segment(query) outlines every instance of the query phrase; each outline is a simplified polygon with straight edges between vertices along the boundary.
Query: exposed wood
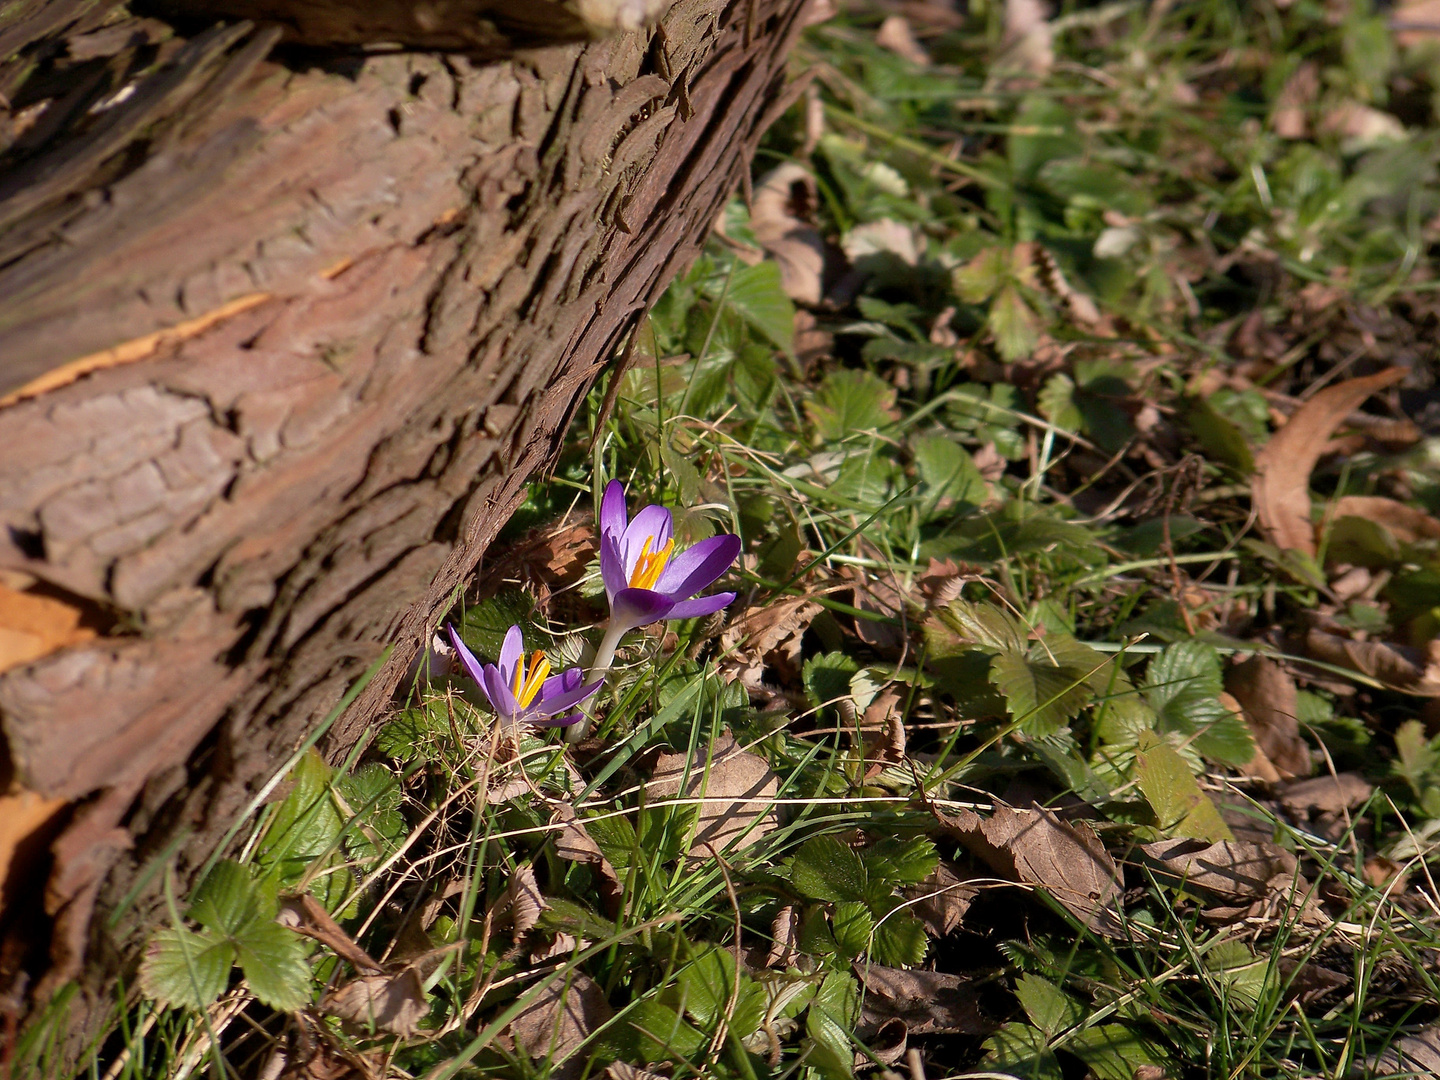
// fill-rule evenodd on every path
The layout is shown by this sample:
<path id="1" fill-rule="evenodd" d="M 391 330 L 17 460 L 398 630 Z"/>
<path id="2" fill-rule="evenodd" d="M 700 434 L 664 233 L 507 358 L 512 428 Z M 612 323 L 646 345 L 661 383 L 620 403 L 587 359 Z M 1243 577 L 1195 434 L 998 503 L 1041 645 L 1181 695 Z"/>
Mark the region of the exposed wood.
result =
<path id="1" fill-rule="evenodd" d="M 177 869 L 181 887 L 262 782 L 386 647 L 391 660 L 327 738 L 332 755 L 354 745 L 381 712 L 413 656 L 521 498 L 527 478 L 553 459 L 583 393 L 670 278 L 694 256 L 765 128 L 786 102 L 785 58 L 800 23 L 801 0 L 676 3 L 656 33 L 525 52 L 495 64 L 456 54 L 306 55 L 273 52 L 277 29 L 246 24 L 178 29 L 129 15 L 107 0 L 29 0 L 0 16 L 0 89 L 9 108 L 0 157 L 0 459 L 0 570 L 74 606 L 101 634 L 0 673 L 0 724 L 13 794 L 72 805 L 52 846 L 42 911 L 6 911 L 0 973 L 31 1005 L 85 970 L 69 1021 L 76 1033 L 100 1021 L 97 995 L 161 913 L 159 859 Z M 27 142 L 48 114 L 61 122 Z"/>

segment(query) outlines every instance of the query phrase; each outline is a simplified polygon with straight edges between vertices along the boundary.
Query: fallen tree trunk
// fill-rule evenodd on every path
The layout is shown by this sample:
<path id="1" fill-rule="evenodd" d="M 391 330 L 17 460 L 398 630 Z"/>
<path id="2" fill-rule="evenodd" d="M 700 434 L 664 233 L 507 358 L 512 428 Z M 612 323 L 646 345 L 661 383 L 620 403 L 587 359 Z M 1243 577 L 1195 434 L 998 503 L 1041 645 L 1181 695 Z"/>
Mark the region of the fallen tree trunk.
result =
<path id="1" fill-rule="evenodd" d="M 162 870 L 174 867 L 181 887 L 276 768 L 388 647 L 389 659 L 326 735 L 332 757 L 357 744 L 523 494 L 526 479 L 553 459 L 582 395 L 666 284 L 694 255 L 771 119 L 786 105 L 785 64 L 804 0 L 679 1 L 653 31 L 518 52 L 498 62 L 398 39 L 377 50 L 314 49 L 303 20 L 189 24 L 136 16 L 113 0 L 28 0 L 0 15 L 0 342 L 0 1002 L 13 1028 L 66 981 L 80 980 L 65 1024 L 78 1036 L 105 1024 L 107 986 L 163 912 Z M 284 0 L 190 6 L 278 19 Z M 486 49 L 532 38 L 501 26 Z M 344 8 L 337 0 L 298 0 L 294 8 Z M 473 4 L 410 4 L 433 15 Z"/>

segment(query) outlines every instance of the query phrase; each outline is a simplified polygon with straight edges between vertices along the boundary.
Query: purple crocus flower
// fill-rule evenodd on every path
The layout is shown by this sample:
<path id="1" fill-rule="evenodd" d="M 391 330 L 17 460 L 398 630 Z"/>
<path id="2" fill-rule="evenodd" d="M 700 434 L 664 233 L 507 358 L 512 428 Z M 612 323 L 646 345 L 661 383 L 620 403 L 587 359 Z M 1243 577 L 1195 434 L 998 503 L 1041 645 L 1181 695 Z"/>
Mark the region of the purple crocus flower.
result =
<path id="1" fill-rule="evenodd" d="M 597 692 L 603 683 L 601 679 L 585 685 L 580 667 L 572 667 L 558 675 L 550 676 L 550 663 L 538 649 L 526 664 L 521 633 L 519 626 L 511 626 L 503 642 L 498 664 L 481 664 L 465 645 L 453 626 L 447 626 L 448 635 L 462 663 L 502 722 L 508 724 L 528 724 L 539 727 L 554 727 L 571 725 L 583 718 L 578 711 L 562 715 Z"/>
<path id="2" fill-rule="evenodd" d="M 617 634 L 658 620 L 691 618 L 716 612 L 735 599 L 734 591 L 696 597 L 727 571 L 741 550 L 739 537 L 727 534 L 707 539 L 675 554 L 671 511 L 659 505 L 648 505 L 628 520 L 624 486 L 614 479 L 605 488 L 600 509 L 600 566 L 611 610 L 610 632 Z"/>

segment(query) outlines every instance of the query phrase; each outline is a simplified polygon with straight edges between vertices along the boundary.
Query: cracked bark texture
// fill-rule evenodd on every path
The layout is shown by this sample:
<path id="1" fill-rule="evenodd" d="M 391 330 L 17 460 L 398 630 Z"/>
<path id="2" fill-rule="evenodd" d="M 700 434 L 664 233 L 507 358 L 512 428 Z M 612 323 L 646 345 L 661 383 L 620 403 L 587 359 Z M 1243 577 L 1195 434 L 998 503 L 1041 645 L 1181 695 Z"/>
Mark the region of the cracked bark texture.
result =
<path id="1" fill-rule="evenodd" d="M 382 711 L 418 648 L 522 497 L 526 480 L 553 460 L 582 395 L 668 281 L 693 257 L 769 122 L 786 104 L 785 62 L 804 0 L 678 0 L 653 31 L 518 52 L 503 60 L 412 50 L 369 53 L 278 47 L 286 28 L 255 22 L 174 27 L 106 0 L 22 0 L 0 18 L 0 325 L 0 583 L 73 605 L 102 633 L 0 673 L 0 789 L 59 804 L 41 855 L 44 895 L 6 889 L 0 979 L 13 1022 L 70 979 L 81 979 L 67 1022 L 75 1035 L 103 1022 L 106 986 L 162 912 L 161 867 L 174 866 L 181 888 L 264 782 L 389 645 L 390 660 L 325 737 L 332 758 L 353 746 Z"/>

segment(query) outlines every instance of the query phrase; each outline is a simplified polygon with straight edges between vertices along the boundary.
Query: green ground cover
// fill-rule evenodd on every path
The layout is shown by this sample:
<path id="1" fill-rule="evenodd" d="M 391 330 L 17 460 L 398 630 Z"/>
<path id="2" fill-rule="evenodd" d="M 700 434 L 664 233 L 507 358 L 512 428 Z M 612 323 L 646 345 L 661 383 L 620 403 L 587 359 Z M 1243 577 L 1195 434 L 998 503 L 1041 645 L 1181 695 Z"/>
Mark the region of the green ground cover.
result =
<path id="1" fill-rule="evenodd" d="M 998 1076 L 1043 1080 L 1431 1075 L 1440 1062 L 1440 898 L 1431 875 L 1440 818 L 1440 397 L 1436 387 L 1440 45 L 1360 0 L 1065 4 L 1046 21 L 1030 5 L 971 2 L 968 12 L 922 2 L 858 5 L 811 29 L 795 63 L 811 88 L 773 133 L 703 259 L 669 291 L 628 351 L 629 368 L 597 389 L 552 478 L 537 485 L 454 618 L 467 647 L 492 662 L 511 624 L 558 669 L 590 664 L 606 615 L 594 516 L 606 480 L 673 510 L 678 549 L 727 532 L 743 540 L 726 611 L 626 635 L 584 736 L 498 724 L 462 671 L 423 678 L 345 770 L 297 753 L 287 795 L 246 820 L 195 896 L 180 897 L 126 997 L 124 1030 L 96 1054 L 95 1077 L 731 1077 L 751 1080 Z"/>

